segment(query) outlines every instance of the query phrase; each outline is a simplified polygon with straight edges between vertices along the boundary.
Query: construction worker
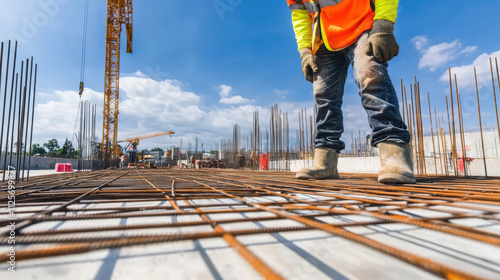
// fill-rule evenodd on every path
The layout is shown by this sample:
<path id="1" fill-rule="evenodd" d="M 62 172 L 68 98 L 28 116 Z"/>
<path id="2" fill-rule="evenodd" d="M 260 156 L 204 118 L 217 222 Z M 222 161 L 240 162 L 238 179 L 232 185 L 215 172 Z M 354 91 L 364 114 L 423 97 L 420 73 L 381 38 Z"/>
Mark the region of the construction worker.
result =
<path id="1" fill-rule="evenodd" d="M 193 154 L 190 158 L 190 168 L 195 168 L 195 166 L 196 160 L 194 155 Z"/>
<path id="2" fill-rule="evenodd" d="M 316 107 L 316 119 L 317 133 L 314 142 L 315 150 L 313 167 L 299 170 L 295 177 L 302 179 L 334 179 L 339 178 L 337 167 L 338 155 L 346 146 L 340 139 L 343 130 L 342 102 L 349 64 L 352 64 L 355 81 L 358 86 L 362 104 L 367 113 L 371 130 L 371 146 L 378 147 L 381 164 L 378 180 L 383 183 L 415 183 L 409 145 L 410 135 L 401 117 L 396 93 L 389 76 L 387 62 L 398 55 L 399 47 L 393 34 L 394 26 L 397 15 L 398 0 L 286 0 L 292 14 L 292 21 L 302 62 L 302 70 L 306 80 L 312 83 Z"/>
<path id="3" fill-rule="evenodd" d="M 120 168 L 124 168 L 125 160 L 126 158 L 124 154 L 123 153 L 120 157 Z"/>

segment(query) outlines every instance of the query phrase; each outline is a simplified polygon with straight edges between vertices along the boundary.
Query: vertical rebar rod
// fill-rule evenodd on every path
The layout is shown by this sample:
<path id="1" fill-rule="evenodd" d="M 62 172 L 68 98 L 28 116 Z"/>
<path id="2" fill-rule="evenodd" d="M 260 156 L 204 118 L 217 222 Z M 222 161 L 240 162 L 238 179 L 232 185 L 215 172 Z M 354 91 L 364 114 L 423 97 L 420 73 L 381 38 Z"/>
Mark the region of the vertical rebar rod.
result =
<path id="1" fill-rule="evenodd" d="M 497 75 L 498 91 L 500 97 L 500 75 L 499 68 L 498 64 L 497 57 L 495 57 L 496 71 Z M 499 137 L 499 142 L 500 140 L 500 128 L 498 129 Z M 498 110 L 496 110 L 496 114 L 498 118 Z"/>
<path id="2" fill-rule="evenodd" d="M 450 119 L 449 109 L 448 96 L 445 96 L 446 102 L 447 113 L 448 121 L 448 126 L 450 138 L 450 142 L 451 148 L 450 147 L 451 153 L 451 163 L 450 165 L 452 166 L 454 173 L 455 176 L 457 176 L 457 172 L 453 154 L 453 138 L 451 126 Z"/>
<path id="3" fill-rule="evenodd" d="M 451 68 L 449 68 L 449 76 L 450 96 L 451 117 L 452 123 L 452 131 L 449 132 L 452 133 L 452 141 L 451 145 L 452 149 L 452 157 L 454 161 L 455 176 L 456 174 L 457 176 L 457 158 L 456 141 L 455 122 L 454 107 L 453 96 L 453 92 L 451 74 Z"/>
<path id="4" fill-rule="evenodd" d="M 443 151 L 443 157 L 445 169 L 445 175 L 448 176 L 449 176 L 448 164 L 447 159 L 446 152 L 446 141 L 444 128 L 440 128 L 441 143 Z M 443 124 L 444 126 L 444 120 L 442 120 Z"/>
<path id="5" fill-rule="evenodd" d="M 458 115 L 459 129 L 461 145 L 462 155 L 461 154 L 463 169 L 465 178 L 467 175 L 466 159 L 465 144 L 465 137 L 463 133 L 462 111 L 460 95 L 458 91 L 458 82 L 456 74 L 454 74 L 455 88 Z"/>
<path id="6" fill-rule="evenodd" d="M 30 116 L 31 95 L 32 84 L 33 66 L 33 57 L 31 57 L 30 70 L 30 80 L 28 90 L 28 104 L 27 106 L 28 110 L 26 120 L 26 130 L 24 144 L 25 142 L 24 149 L 23 162 L 22 179 L 24 182 L 24 171 L 26 168 L 26 163 L 27 141 L 29 132 L 30 120 L 29 116 Z M 31 126 L 33 125 L 31 122 Z"/>
<path id="7" fill-rule="evenodd" d="M 444 175 L 443 168 L 443 156 L 441 153 L 439 132 L 438 119 L 438 117 L 435 106 L 434 108 L 434 112 L 436 128 L 437 143 L 438 149 L 438 153 L 440 156 L 440 160 L 441 174 Z"/>
<path id="8" fill-rule="evenodd" d="M 407 123 L 406 122 L 405 117 L 405 106 L 404 99 L 405 101 L 404 96 L 404 90 L 403 79 L 401 79 L 401 92 L 402 112 L 403 122 Z"/>
<path id="9" fill-rule="evenodd" d="M 457 102 L 459 114 L 460 134 L 461 138 L 462 148 L 462 154 L 464 170 L 464 176 L 467 177 L 468 175 L 468 168 L 467 163 L 468 165 L 466 150 L 465 135 L 463 121 L 462 103 L 460 94 L 458 94 L 457 98 Z"/>
<path id="10" fill-rule="evenodd" d="M 34 84 L 33 90 L 33 94 L 32 113 L 31 125 L 30 140 L 30 151 L 28 159 L 28 165 L 27 176 L 27 180 L 29 180 L 30 167 L 31 157 L 31 151 L 32 143 L 34 122 L 35 108 L 35 104 L 37 77 L 37 64 L 35 64 Z"/>
<path id="11" fill-rule="evenodd" d="M 490 64 L 490 68 L 492 83 L 493 93 L 496 119 L 497 125 L 497 129 L 499 140 L 498 138 L 500 144 L 500 125 L 498 111 L 497 102 L 495 85 L 494 80 L 494 76 L 493 71 L 492 60 L 490 56 L 489 60 Z M 497 67 L 497 71 L 498 73 L 498 69 Z M 498 68 L 498 63 L 497 66 Z M 500 85 L 500 80 L 499 83 Z"/>
<path id="12" fill-rule="evenodd" d="M 10 120 L 11 114 L 12 102 L 14 87 L 14 77 L 17 80 L 17 74 L 15 74 L 17 55 L 17 42 L 16 40 L 14 51 L 13 68 L 12 72 L 11 85 L 11 92 L 9 101 L 10 101 L 8 117 L 7 126 L 7 131 L 5 149 L 5 154 L 3 166 L 4 168 L 3 177 L 3 181 L 5 181 L 5 176 L 7 168 L 6 161 L 7 163 L 8 146 L 8 142 L 10 130 Z M 4 107 L 5 107 L 5 100 L 7 93 L 7 88 L 8 74 L 9 72 L 7 67 L 6 74 L 5 92 L 4 99 Z M 4 120 L 2 116 L 2 136 L 3 134 Z M 8 55 L 10 58 L 10 42 L 9 40 Z M 8 58 L 7 64 L 9 64 L 9 60 Z M 15 88 L 17 89 L 17 81 Z M 4 108 L 4 112 L 5 112 L 5 108 Z"/>
<path id="13" fill-rule="evenodd" d="M 418 83 L 416 76 L 415 79 L 415 96 L 417 101 L 416 103 L 417 107 L 418 133 L 418 141 L 420 148 L 419 147 L 420 164 L 421 174 L 427 174 L 426 168 L 425 157 L 425 152 L 423 140 L 423 129 L 422 110 L 421 105 L 420 86 L 419 81 Z"/>
<path id="14" fill-rule="evenodd" d="M 20 100 L 19 114 L 18 125 L 18 131 L 16 155 L 16 163 L 18 167 L 18 171 L 16 174 L 16 181 L 19 181 L 21 173 L 20 168 L 23 168 L 21 161 L 22 160 L 21 153 L 23 150 L 24 123 L 26 110 L 26 99 L 28 80 L 28 71 L 29 59 L 26 59 L 26 63 L 25 80 L 24 78 L 25 83 L 22 87 L 22 105 Z M 22 173 L 24 177 L 24 168 Z"/>
<path id="15" fill-rule="evenodd" d="M 5 43 L 1 42 L 0 59 L 0 93 L 1 91 L 2 74 L 3 66 L 3 58 L 4 44 Z M 1 160 L 2 152 L 2 147 L 3 131 L 3 127 L 2 130 L 0 134 L 0 158 Z M 4 100 L 6 96 L 6 92 L 4 95 Z M 2 128 L 3 126 L 3 117 L 2 119 Z M 5 100 L 3 104 L 5 108 L 5 105 Z M 5 113 L 5 109 L 3 110 L 3 114 Z M 6 70 L 8 69 L 8 65 L 7 64 Z"/>
<path id="16" fill-rule="evenodd" d="M 428 103 L 429 107 L 429 115 L 431 131 L 432 144 L 433 150 L 433 155 L 434 163 L 435 175 L 438 175 L 437 166 L 436 154 L 435 150 L 435 146 L 433 130 L 432 117 L 431 105 L 429 92 L 427 92 Z"/>
<path id="17" fill-rule="evenodd" d="M 13 109 L 14 107 L 13 115 L 11 133 L 10 149 L 9 162 L 9 166 L 12 166 L 12 155 L 14 139 L 14 130 L 16 121 L 16 116 L 17 96 L 17 88 L 19 75 L 20 74 L 16 73 L 16 80 L 14 94 L 14 102 Z M 22 73 L 21 75 L 21 81 L 22 79 Z M 16 169 L 16 174 L 17 172 L 17 167 Z"/>
<path id="18" fill-rule="evenodd" d="M 477 104 L 478 110 L 479 124 L 481 140 L 481 144 L 482 148 L 483 156 L 484 163 L 485 175 L 487 178 L 487 167 L 485 150 L 484 143 L 482 127 L 481 111 L 480 104 L 478 89 L 477 80 L 476 67 L 474 67 L 475 83 L 476 90 Z"/>
<path id="19" fill-rule="evenodd" d="M 418 168 L 420 165 L 420 159 L 418 153 L 418 140 L 417 125 L 415 109 L 415 104 L 410 104 L 410 113 L 412 121 L 412 127 L 414 138 L 414 142 L 415 152 L 414 150 L 416 163 L 418 174 L 421 174 L 421 172 L 420 168 Z"/>

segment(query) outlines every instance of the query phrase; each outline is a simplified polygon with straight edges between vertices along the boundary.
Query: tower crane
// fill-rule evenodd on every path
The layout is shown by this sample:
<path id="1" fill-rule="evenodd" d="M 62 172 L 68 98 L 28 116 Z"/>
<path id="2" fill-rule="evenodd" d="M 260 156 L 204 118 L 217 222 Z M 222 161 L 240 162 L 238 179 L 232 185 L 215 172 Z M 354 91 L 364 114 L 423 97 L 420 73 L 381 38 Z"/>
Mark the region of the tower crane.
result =
<path id="1" fill-rule="evenodd" d="M 114 160 L 118 159 L 120 151 L 117 145 L 118 122 L 119 108 L 118 110 L 119 100 L 119 85 L 120 63 L 120 48 L 122 25 L 125 25 L 127 38 L 127 53 L 132 53 L 133 25 L 133 7 L 132 0 L 107 0 L 107 16 L 106 39 L 105 77 L 104 96 L 103 123 L 103 133 L 101 149 L 102 160 L 108 165 Z"/>
<path id="2" fill-rule="evenodd" d="M 166 135 L 172 135 L 176 133 L 174 132 L 170 130 L 171 131 L 161 132 L 156 132 L 143 135 L 129 138 L 122 140 L 121 140 L 116 143 L 127 142 L 134 147 L 132 148 L 135 150 L 137 145 L 139 144 L 139 140 L 144 139 L 161 136 Z"/>

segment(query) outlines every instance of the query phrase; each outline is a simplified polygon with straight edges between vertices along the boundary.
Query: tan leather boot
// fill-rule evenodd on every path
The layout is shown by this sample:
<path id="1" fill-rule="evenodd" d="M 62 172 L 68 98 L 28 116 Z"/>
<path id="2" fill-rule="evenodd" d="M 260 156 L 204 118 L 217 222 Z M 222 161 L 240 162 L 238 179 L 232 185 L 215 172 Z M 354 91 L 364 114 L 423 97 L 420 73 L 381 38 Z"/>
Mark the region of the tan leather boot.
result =
<path id="1" fill-rule="evenodd" d="M 378 181 L 385 184 L 393 184 L 416 183 L 415 177 L 413 173 L 413 168 L 409 143 L 403 144 L 399 144 L 392 142 L 387 142 L 378 144 L 379 155 L 381 164 L 381 168 L 378 177 Z"/>
<path id="2" fill-rule="evenodd" d="M 338 155 L 335 149 L 327 148 L 316 148 L 314 155 L 314 165 L 310 168 L 304 168 L 300 170 L 296 173 L 296 178 L 301 179 L 340 179 L 337 168 Z"/>

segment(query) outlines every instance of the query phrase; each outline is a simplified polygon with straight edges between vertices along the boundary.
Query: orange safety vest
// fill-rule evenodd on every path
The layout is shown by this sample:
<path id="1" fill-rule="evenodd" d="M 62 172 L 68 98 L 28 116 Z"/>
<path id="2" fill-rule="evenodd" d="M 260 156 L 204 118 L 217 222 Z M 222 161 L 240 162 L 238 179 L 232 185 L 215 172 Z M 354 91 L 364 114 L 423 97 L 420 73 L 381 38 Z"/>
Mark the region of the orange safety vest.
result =
<path id="1" fill-rule="evenodd" d="M 332 51 L 339 50 L 347 47 L 356 42 L 356 41 L 363 32 L 372 28 L 374 21 L 373 19 L 375 15 L 371 0 L 286 0 L 291 4 L 292 2 L 297 5 L 303 4 L 306 9 L 316 17 L 319 13 L 321 28 L 321 36 L 327 48 Z"/>

